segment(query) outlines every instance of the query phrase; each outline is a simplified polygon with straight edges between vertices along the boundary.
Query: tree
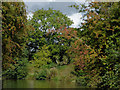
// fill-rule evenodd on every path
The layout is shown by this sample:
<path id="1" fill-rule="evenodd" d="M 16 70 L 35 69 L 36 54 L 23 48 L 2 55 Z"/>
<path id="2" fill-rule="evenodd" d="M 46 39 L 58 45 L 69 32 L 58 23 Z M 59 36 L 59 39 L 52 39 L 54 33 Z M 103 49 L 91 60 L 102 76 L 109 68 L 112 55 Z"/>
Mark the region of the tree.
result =
<path id="1" fill-rule="evenodd" d="M 36 52 L 33 56 L 34 60 L 30 62 L 32 62 L 34 66 L 35 67 L 40 68 L 41 66 L 46 65 L 52 62 L 52 60 L 50 58 L 50 51 L 48 50 L 48 46 L 44 45 L 41 49 L 38 49 L 40 50 Z"/>
<path id="2" fill-rule="evenodd" d="M 2 2 L 2 62 L 3 72 L 4 70 L 7 78 L 12 78 L 16 79 L 18 78 L 20 79 L 26 76 L 26 72 L 25 68 L 27 60 L 28 60 L 27 55 L 27 50 L 25 49 L 26 45 L 27 37 L 28 36 L 27 31 L 29 31 L 27 26 L 26 25 L 27 19 L 25 5 L 23 2 Z M 21 66 L 21 62 L 22 64 L 24 66 Z M 4 76 L 4 71 L 3 74 Z M 13 72 L 14 70 L 14 74 Z"/>
<path id="3" fill-rule="evenodd" d="M 79 30 L 83 29 L 82 31 L 78 31 L 80 32 L 79 37 L 88 45 L 93 49 L 94 49 L 97 54 L 97 59 L 94 64 L 95 64 L 94 70 L 95 68 L 98 72 L 96 74 L 101 77 L 101 81 L 97 83 L 98 87 L 119 87 L 119 77 L 118 73 L 120 72 L 120 68 L 119 70 L 118 68 L 120 64 L 119 60 L 120 54 L 119 55 L 120 51 L 119 45 L 120 46 L 119 40 L 120 32 L 119 24 L 120 20 L 119 16 L 120 12 L 119 13 L 120 2 L 114 3 L 113 2 L 109 3 L 92 2 L 87 6 L 85 6 L 80 9 L 80 12 L 86 13 L 85 14 L 83 19 L 86 21 L 82 24 L 82 26 Z M 98 78 L 95 78 L 92 80 L 96 79 Z M 110 75 L 110 79 L 109 77 Z"/>
<path id="4" fill-rule="evenodd" d="M 33 26 L 35 29 L 36 30 L 32 32 L 30 36 L 28 46 L 29 46 L 28 50 L 29 48 L 30 56 L 29 54 L 30 58 L 28 59 L 33 59 L 31 58 L 32 56 L 36 51 L 39 47 L 41 47 L 46 44 L 47 45 L 51 45 L 51 44 L 55 46 L 58 45 L 58 42 L 60 46 L 61 45 L 62 45 L 62 43 L 60 44 L 60 43 L 63 39 L 61 37 L 61 39 L 57 37 L 60 33 L 59 34 L 60 30 L 63 30 L 63 28 L 68 27 L 73 23 L 68 17 L 67 19 L 67 16 L 62 14 L 60 11 L 49 9 L 50 10 L 46 10 L 40 9 L 42 10 L 35 11 L 33 17 L 28 23 L 32 25 L 33 25 Z"/>
<path id="5" fill-rule="evenodd" d="M 77 33 L 76 29 L 72 28 L 74 29 L 67 29 L 62 31 L 61 33 L 64 33 L 58 37 L 62 37 L 72 40 L 70 47 L 67 51 L 68 55 L 74 60 L 75 69 L 74 67 L 75 71 L 76 72 L 73 72 L 75 75 L 84 77 L 87 84 L 87 85 L 91 83 L 97 84 L 96 83 L 96 82 L 100 82 L 94 79 L 94 82 L 91 80 L 93 76 L 95 79 L 95 77 L 99 79 L 99 76 L 94 74 L 98 73 L 97 72 L 97 69 L 94 69 L 96 60 L 97 60 L 97 54 L 94 49 L 93 49 L 89 46 L 78 36 L 78 31 Z M 88 82 L 90 83 L 87 83 Z"/>

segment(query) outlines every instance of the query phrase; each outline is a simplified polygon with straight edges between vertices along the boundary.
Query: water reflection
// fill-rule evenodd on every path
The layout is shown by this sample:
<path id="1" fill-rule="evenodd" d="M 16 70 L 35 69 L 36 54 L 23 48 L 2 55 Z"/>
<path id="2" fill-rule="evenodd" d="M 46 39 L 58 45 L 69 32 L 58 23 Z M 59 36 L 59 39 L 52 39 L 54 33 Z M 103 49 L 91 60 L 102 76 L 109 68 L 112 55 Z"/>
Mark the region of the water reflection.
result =
<path id="1" fill-rule="evenodd" d="M 80 86 L 78 86 L 74 83 L 76 82 L 71 82 L 57 81 L 52 80 L 48 81 L 50 80 L 45 81 L 35 80 L 6 80 L 4 81 L 3 82 L 3 88 L 80 88 Z"/>

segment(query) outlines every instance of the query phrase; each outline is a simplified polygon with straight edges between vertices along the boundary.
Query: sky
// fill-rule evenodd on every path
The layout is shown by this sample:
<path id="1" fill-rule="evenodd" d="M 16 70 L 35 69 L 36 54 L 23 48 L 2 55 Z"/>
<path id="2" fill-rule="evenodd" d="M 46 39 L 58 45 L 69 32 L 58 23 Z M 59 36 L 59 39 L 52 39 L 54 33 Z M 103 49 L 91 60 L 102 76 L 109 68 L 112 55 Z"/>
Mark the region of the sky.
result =
<path id="1" fill-rule="evenodd" d="M 61 13 L 62 11 L 62 13 L 67 15 L 68 17 L 69 18 L 75 23 L 71 25 L 71 27 L 78 28 L 80 23 L 81 23 L 82 20 L 80 19 L 82 16 L 82 14 L 77 12 L 79 11 L 74 8 L 68 7 L 68 6 L 76 4 L 74 3 L 80 4 L 78 3 L 82 3 L 85 1 L 83 0 L 78 1 L 80 0 L 73 0 L 75 1 L 69 0 L 70 1 L 64 0 L 43 0 L 45 1 L 39 0 L 29 0 L 30 2 L 27 1 L 27 0 L 23 0 L 25 3 L 27 7 L 28 16 L 27 14 L 27 16 L 32 18 L 33 13 L 31 13 L 39 9 L 43 9 L 41 8 L 46 9 L 53 8 L 55 10 L 60 10 Z M 62 1 L 64 2 L 61 2 Z"/>

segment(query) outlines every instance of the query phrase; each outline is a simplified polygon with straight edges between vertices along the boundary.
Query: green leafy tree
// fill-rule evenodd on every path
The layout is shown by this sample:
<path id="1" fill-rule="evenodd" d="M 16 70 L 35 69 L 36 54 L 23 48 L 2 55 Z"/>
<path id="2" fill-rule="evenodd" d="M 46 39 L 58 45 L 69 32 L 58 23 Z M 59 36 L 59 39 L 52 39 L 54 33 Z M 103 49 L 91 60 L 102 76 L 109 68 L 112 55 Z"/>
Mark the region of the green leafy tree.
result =
<path id="1" fill-rule="evenodd" d="M 67 46 L 63 45 L 50 44 L 49 46 L 49 50 L 51 53 L 50 58 L 51 56 L 52 61 L 59 65 L 69 64 L 71 60 L 70 56 L 68 55 L 67 50 L 70 48 L 66 45 Z"/>
<path id="2" fill-rule="evenodd" d="M 3 72 L 2 71 L 3 77 L 3 81 L 5 76 L 5 79 L 25 79 L 25 78 L 27 75 L 28 74 L 26 66 L 27 66 L 28 62 L 28 58 L 14 58 L 14 61 L 17 63 L 15 64 L 10 63 L 9 65 L 10 65 L 8 69 Z"/>
<path id="3" fill-rule="evenodd" d="M 35 32 L 34 30 L 32 34 L 30 34 L 30 36 L 28 45 L 29 49 L 28 47 L 30 53 L 29 56 L 30 61 L 32 58 L 32 56 L 36 51 L 39 47 L 41 47 L 46 44 L 47 45 L 51 45 L 51 44 L 55 46 L 57 45 L 61 45 L 63 44 L 59 42 L 63 42 L 61 41 L 64 39 L 56 37 L 61 33 L 59 33 L 61 29 L 62 30 L 64 29 L 62 28 L 68 27 L 73 23 L 67 16 L 63 14 L 59 11 L 50 9 L 49 10 L 45 10 L 41 9 L 42 10 L 35 11 L 32 19 L 28 22 L 29 24 L 33 25 L 33 26 L 35 30 Z M 52 55 L 51 58 L 53 59 Z"/>
<path id="4" fill-rule="evenodd" d="M 119 44 L 120 36 L 120 32 L 119 24 L 120 20 L 119 16 L 120 2 L 114 3 L 113 2 L 109 3 L 91 2 L 88 6 L 82 5 L 83 6 L 82 9 L 80 7 L 80 12 L 86 13 L 85 14 L 83 19 L 86 21 L 82 24 L 82 27 L 78 30 L 82 30 L 81 29 L 83 30 L 78 32 L 80 32 L 79 36 L 87 45 L 91 46 L 92 50 L 93 48 L 97 54 L 97 59 L 94 64 L 95 64 L 94 70 L 95 69 L 99 72 L 95 73 L 98 74 L 102 79 L 102 81 L 97 83 L 98 87 L 114 88 L 118 88 L 119 86 L 119 74 L 118 76 L 119 69 L 118 69 L 120 62 L 119 63 L 120 51 L 120 47 L 119 49 L 120 43 Z M 96 77 L 90 79 L 95 81 L 94 79 L 98 80 Z M 76 6 L 74 7 L 78 7 L 80 6 Z"/>
<path id="5" fill-rule="evenodd" d="M 9 65 L 9 63 L 15 63 L 13 59 L 13 57 L 16 57 L 22 54 L 21 52 L 23 48 L 26 35 L 26 27 L 25 25 L 27 20 L 26 17 L 26 11 L 24 3 L 22 2 L 18 3 L 20 2 L 3 2 L 2 5 L 2 46 L 3 50 L 2 48 L 3 65 L 3 69 L 7 69 L 7 68 Z"/>
<path id="6" fill-rule="evenodd" d="M 3 76 L 4 76 L 9 79 L 22 79 L 27 75 L 26 66 L 28 58 L 28 50 L 26 49 L 26 45 L 27 39 L 26 39 L 28 35 L 27 31 L 30 31 L 28 26 L 26 26 L 27 21 L 26 10 L 25 4 L 22 2 L 2 2 L 2 62 Z"/>
<path id="7" fill-rule="evenodd" d="M 100 79 L 98 78 L 101 78 L 97 75 L 95 74 L 98 72 L 97 69 L 94 69 L 96 60 L 97 60 L 97 54 L 94 49 L 93 49 L 84 42 L 78 35 L 76 29 L 72 28 L 74 29 L 71 29 L 63 30 L 63 35 L 60 35 L 60 37 L 64 37 L 68 39 L 69 41 L 69 39 L 72 40 L 70 47 L 67 51 L 68 55 L 74 60 L 75 69 L 74 67 L 75 71 L 72 73 L 74 74 L 78 76 L 78 77 L 82 76 L 83 77 L 78 79 L 80 80 L 77 80 L 77 84 L 78 82 L 81 83 L 83 84 L 80 85 L 87 85 L 91 83 L 93 83 L 93 85 L 98 83 L 95 83 L 100 81 L 98 79 L 98 81 L 94 79 L 94 81 L 90 80 L 92 79 L 92 77 Z M 83 78 L 85 80 L 83 80 L 84 82 L 82 83 L 81 81 Z"/>
<path id="8" fill-rule="evenodd" d="M 47 46 L 45 44 L 43 47 L 36 52 L 33 56 L 34 60 L 33 61 L 29 61 L 33 63 L 34 67 L 40 68 L 41 66 L 46 65 L 52 62 L 52 60 L 50 58 L 50 51 L 49 51 Z"/>
<path id="9" fill-rule="evenodd" d="M 72 22 L 67 16 L 63 14 L 59 11 L 58 10 L 54 10 L 50 9 L 48 10 L 40 9 L 42 10 L 35 11 L 33 17 L 30 21 L 32 25 L 33 25 L 36 30 L 40 30 L 44 32 L 45 32 L 49 29 L 52 29 L 52 31 L 54 27 L 55 29 L 55 30 L 60 28 L 60 27 L 64 25 L 65 26 L 69 27 L 72 23 Z"/>

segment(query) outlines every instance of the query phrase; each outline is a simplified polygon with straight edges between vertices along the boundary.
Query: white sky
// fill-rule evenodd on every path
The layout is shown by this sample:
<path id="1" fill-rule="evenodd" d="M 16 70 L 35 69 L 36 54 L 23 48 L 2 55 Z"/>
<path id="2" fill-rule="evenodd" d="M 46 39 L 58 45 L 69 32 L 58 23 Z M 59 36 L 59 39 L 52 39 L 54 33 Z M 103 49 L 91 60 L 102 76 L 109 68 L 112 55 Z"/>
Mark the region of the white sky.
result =
<path id="1" fill-rule="evenodd" d="M 71 27 L 78 28 L 82 20 L 80 18 L 82 17 L 81 13 L 75 13 L 70 16 L 68 16 L 72 21 L 73 19 L 74 24 L 71 25 Z"/>
<path id="2" fill-rule="evenodd" d="M 85 0 L 22 0 L 25 2 L 85 2 Z"/>
<path id="3" fill-rule="evenodd" d="M 70 3 L 70 1 L 78 3 L 77 4 L 85 2 L 85 0 L 22 0 L 25 1 L 30 1 L 25 3 L 27 4 L 29 10 L 27 11 L 32 10 L 34 11 L 32 12 L 34 12 L 36 8 L 41 9 L 42 8 L 46 8 L 50 6 L 54 9 L 59 10 L 64 14 L 65 14 L 75 23 L 71 25 L 71 27 L 78 28 L 80 24 L 82 21 L 80 18 L 82 17 L 82 14 L 81 13 L 77 13 L 79 12 L 74 10 L 77 10 L 72 8 L 66 8 L 68 7 L 68 3 L 67 5 L 66 2 L 67 2 Z M 29 20 L 29 18 L 32 18 L 33 14 L 34 13 L 28 12 L 28 16 L 27 14 Z M 47 3 L 48 2 L 57 2 L 55 3 Z M 65 3 L 58 3 L 60 2 L 65 2 Z M 33 3 L 34 2 L 32 1 L 36 2 L 37 3 Z M 74 4 L 72 3 L 71 3 L 72 5 Z M 32 2 L 32 3 L 28 3 L 31 2 Z M 44 1 L 45 3 L 43 3 Z"/>
<path id="4" fill-rule="evenodd" d="M 67 16 L 75 23 L 70 26 L 70 27 L 77 28 L 78 28 L 80 24 L 82 21 L 80 18 L 82 17 L 81 13 L 75 13 L 70 16 Z M 27 16 L 27 19 L 31 19 L 33 15 L 34 14 L 30 12 Z"/>

